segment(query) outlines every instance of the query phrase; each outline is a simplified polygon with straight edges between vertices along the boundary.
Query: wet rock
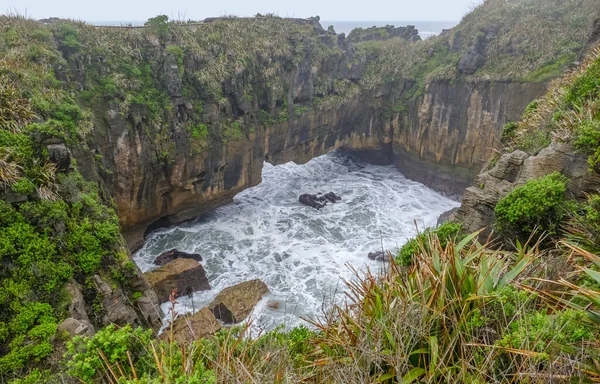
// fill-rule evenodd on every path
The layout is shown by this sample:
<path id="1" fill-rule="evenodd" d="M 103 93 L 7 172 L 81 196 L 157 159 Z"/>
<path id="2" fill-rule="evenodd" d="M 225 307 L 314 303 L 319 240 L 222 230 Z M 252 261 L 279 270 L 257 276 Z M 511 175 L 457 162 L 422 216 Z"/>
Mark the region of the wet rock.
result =
<path id="1" fill-rule="evenodd" d="M 259 279 L 250 281 L 226 288 L 218 294 L 208 308 L 212 311 L 216 318 L 227 324 L 233 324 L 238 323 L 245 319 L 252 311 L 256 305 L 269 290 L 267 285 Z"/>
<path id="2" fill-rule="evenodd" d="M 219 331 L 222 327 L 220 322 L 215 317 L 213 313 L 208 308 L 204 308 L 192 315 L 186 315 L 178 317 L 173 324 L 172 328 L 168 327 L 161 335 L 161 339 L 168 340 L 172 331 L 173 339 L 181 345 L 188 343 L 193 340 L 198 340 L 212 335 Z"/>
<path id="3" fill-rule="evenodd" d="M 178 296 L 185 295 L 198 291 L 210 290 L 211 288 L 202 265 L 195 260 L 189 259 L 177 259 L 164 265 L 157 270 L 145 274 L 149 284 L 154 290 L 158 298 L 159 302 L 166 302 L 174 289 L 177 289 Z"/>
<path id="4" fill-rule="evenodd" d="M 72 318 L 68 318 L 58 325 L 57 332 L 62 333 L 67 333 L 71 338 L 75 336 L 93 336 L 94 332 L 93 328 L 89 322 L 79 320 L 71 317 Z"/>
<path id="5" fill-rule="evenodd" d="M 328 192 L 327 194 L 321 196 L 321 193 L 314 195 L 308 194 L 304 194 L 299 197 L 299 201 L 303 204 L 309 206 L 318 210 L 326 206 L 328 202 L 335 203 L 341 200 L 341 197 L 332 192 Z"/>
<path id="6" fill-rule="evenodd" d="M 388 261 L 390 257 L 389 252 L 379 251 L 371 253 L 369 253 L 368 256 L 369 259 L 375 261 L 386 262 Z"/>
<path id="7" fill-rule="evenodd" d="M 49 156 L 49 160 L 53 163 L 58 167 L 58 171 L 63 172 L 67 171 L 71 165 L 71 158 L 72 156 L 70 150 L 66 147 L 64 143 L 52 143 L 47 146 Z"/>
<path id="8" fill-rule="evenodd" d="M 299 201 L 303 204 L 309 206 L 318 210 L 322 208 L 326 205 L 324 201 L 320 200 L 322 199 L 316 195 L 304 194 L 299 197 Z"/>
<path id="9" fill-rule="evenodd" d="M 451 216 L 458 210 L 458 208 L 454 208 L 450 210 L 441 214 L 438 218 L 437 222 L 437 226 L 443 225 L 444 224 L 450 221 Z"/>
<path id="10" fill-rule="evenodd" d="M 332 192 L 330 192 L 324 195 L 324 196 L 329 202 L 334 203 L 335 203 L 342 200 L 342 198 L 338 195 Z"/>
<path id="11" fill-rule="evenodd" d="M 177 259 L 191 259 L 200 262 L 203 260 L 200 254 L 191 254 L 184 252 L 178 251 L 177 249 L 173 249 L 163 253 L 154 260 L 154 265 L 162 266 Z"/>
<path id="12" fill-rule="evenodd" d="M 280 302 L 274 301 L 270 301 L 272 302 L 268 302 L 267 305 L 270 308 L 276 310 L 280 309 Z"/>

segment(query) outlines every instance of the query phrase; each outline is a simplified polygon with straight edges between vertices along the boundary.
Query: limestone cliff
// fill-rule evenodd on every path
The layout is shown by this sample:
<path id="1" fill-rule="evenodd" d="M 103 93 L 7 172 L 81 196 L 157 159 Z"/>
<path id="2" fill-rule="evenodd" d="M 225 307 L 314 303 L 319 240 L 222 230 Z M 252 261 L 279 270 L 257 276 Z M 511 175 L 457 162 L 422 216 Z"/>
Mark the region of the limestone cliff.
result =
<path id="1" fill-rule="evenodd" d="M 544 83 L 497 82 L 467 83 L 433 82 L 427 85 L 424 95 L 410 104 L 407 112 L 394 121 L 393 153 L 396 166 L 408 177 L 451 195 L 460 196 L 479 172 L 486 160 L 490 158 L 497 145 L 505 123 L 518 120 L 527 104 L 544 93 L 546 87 Z"/>
<path id="2" fill-rule="evenodd" d="M 414 81 L 399 77 L 373 87 L 364 87 L 362 83 L 370 57 L 340 36 L 324 30 L 317 24 L 274 18 L 254 19 L 216 20 L 190 28 L 182 27 L 161 38 L 152 29 L 139 32 L 102 30 L 84 36 L 89 53 L 64 51 L 69 67 L 62 76 L 85 92 L 92 93 L 93 128 L 88 139 L 89 151 L 74 150 L 80 170 L 88 179 L 102 180 L 107 193 L 116 205 L 124 234 L 132 250 L 138 247 L 148 229 L 180 222 L 230 202 L 237 193 L 260 183 L 263 161 L 278 164 L 290 161 L 301 163 L 340 147 L 360 151 L 372 161 L 395 164 L 408 176 L 457 197 L 480 170 L 504 124 L 518 117 L 528 103 L 545 91 L 545 83 L 442 81 L 430 82 L 420 95 L 409 98 L 405 112 L 393 112 L 393 106 L 415 87 Z M 107 56 L 106 52 L 96 50 L 102 36 L 120 33 L 131 39 L 130 46 L 143 59 Z M 246 37 L 238 51 L 231 50 L 240 42 L 232 36 L 245 28 L 250 31 L 256 28 L 255 36 Z M 279 30 L 277 46 L 247 50 L 243 45 L 252 43 L 261 48 Z M 224 40 L 213 45 L 205 40 L 212 33 L 220 33 Z M 123 88 L 107 92 L 106 78 Z M 128 68 L 134 65 L 145 65 L 141 75 Z M 148 93 L 152 102 L 139 98 L 138 93 Z M 129 70 L 138 80 L 123 79 Z"/>
<path id="3" fill-rule="evenodd" d="M 499 78 L 480 79 L 488 61 L 480 62 L 472 75 L 463 74 L 461 60 L 472 54 L 473 43 L 485 60 L 495 60 L 494 40 L 505 33 L 500 26 L 489 27 L 474 44 L 466 23 L 458 32 L 447 32 L 436 41 L 414 42 L 415 28 L 397 29 L 385 27 L 386 40 L 354 42 L 321 27 L 316 19 L 304 20 L 263 17 L 248 19 L 216 19 L 188 25 L 165 24 L 164 20 L 151 20 L 145 29 L 99 29 L 79 24 L 74 32 L 59 25 L 54 35 L 66 65 L 57 68 L 57 77 L 74 88 L 91 114 L 86 150 L 72 148 L 80 170 L 89 180 L 101 180 L 107 197 L 115 202 L 124 235 L 131 249 L 138 247 L 149 229 L 180 222 L 232 201 L 236 193 L 260 183 L 263 161 L 279 164 L 290 161 L 301 163 L 340 147 L 362 152 L 375 162 L 396 164 L 404 174 L 451 195 L 460 196 L 492 152 L 505 123 L 516 120 L 530 102 L 545 91 L 546 81 L 532 82 Z M 389 52 L 386 45 L 377 53 L 364 48 L 387 42 L 403 49 Z M 72 48 L 64 34 L 75 34 L 82 43 Z M 388 71 L 399 59 L 408 71 Z M 119 40 L 112 51 L 105 48 Z M 530 65 L 533 72 L 537 62 Z"/>

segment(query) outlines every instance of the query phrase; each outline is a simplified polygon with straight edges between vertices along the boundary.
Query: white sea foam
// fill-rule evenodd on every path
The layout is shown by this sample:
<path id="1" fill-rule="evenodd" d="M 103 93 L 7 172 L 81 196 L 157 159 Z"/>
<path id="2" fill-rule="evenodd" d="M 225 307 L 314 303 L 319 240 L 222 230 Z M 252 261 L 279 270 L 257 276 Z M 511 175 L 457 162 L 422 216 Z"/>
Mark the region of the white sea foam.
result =
<path id="1" fill-rule="evenodd" d="M 343 279 L 352 279 L 349 265 L 360 270 L 381 268 L 381 264 L 367 259 L 367 253 L 383 249 L 394 251 L 416 233 L 415 223 L 421 228 L 436 225 L 437 216 L 459 204 L 416 182 L 405 179 L 393 166 L 378 166 L 366 164 L 338 153 L 332 153 L 312 160 L 303 166 L 292 163 L 276 166 L 266 163 L 263 170 L 263 181 L 259 186 L 246 190 L 235 197 L 234 202 L 190 223 L 152 233 L 134 259 L 143 271 L 154 270 L 153 260 L 164 251 L 174 248 L 191 253 L 200 253 L 212 290 L 196 293 L 191 297 L 178 298 L 177 312 L 183 313 L 206 306 L 223 288 L 258 277 L 266 282 L 271 291 L 256 308 L 253 315 L 255 329 L 270 329 L 278 325 L 294 326 L 302 323 L 301 317 L 316 317 L 334 301 L 339 299 L 344 289 Z M 334 192 L 342 196 L 342 202 L 328 205 L 320 211 L 301 205 L 297 199 L 301 193 Z M 280 309 L 274 310 L 267 307 L 268 300 L 280 302 Z M 162 304 L 166 314 L 168 305 Z"/>

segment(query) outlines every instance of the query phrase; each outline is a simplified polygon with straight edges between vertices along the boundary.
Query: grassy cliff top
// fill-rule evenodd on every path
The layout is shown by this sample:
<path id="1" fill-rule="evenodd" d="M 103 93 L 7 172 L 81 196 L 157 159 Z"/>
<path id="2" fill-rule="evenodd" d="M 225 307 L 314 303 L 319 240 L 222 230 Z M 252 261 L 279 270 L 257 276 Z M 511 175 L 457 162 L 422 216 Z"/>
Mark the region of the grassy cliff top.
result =
<path id="1" fill-rule="evenodd" d="M 399 39 L 376 42 L 367 42 L 356 44 L 374 57 L 370 73 L 365 83 L 371 85 L 399 77 L 410 78 L 426 83 L 435 80 L 450 80 L 460 78 L 472 82 L 489 80 L 535 82 L 542 82 L 561 75 L 564 69 L 575 60 L 589 37 L 595 19 L 600 15 L 596 0 L 487 0 L 470 12 L 456 27 L 437 36 L 417 44 L 410 44 Z"/>

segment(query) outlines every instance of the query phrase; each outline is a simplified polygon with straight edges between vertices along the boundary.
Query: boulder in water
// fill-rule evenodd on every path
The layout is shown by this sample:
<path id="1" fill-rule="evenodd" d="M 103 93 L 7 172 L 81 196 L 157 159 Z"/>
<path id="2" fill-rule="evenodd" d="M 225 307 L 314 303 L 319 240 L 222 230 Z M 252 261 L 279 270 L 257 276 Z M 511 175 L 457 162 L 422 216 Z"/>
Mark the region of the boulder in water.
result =
<path id="1" fill-rule="evenodd" d="M 303 204 L 309 206 L 318 210 L 324 207 L 326 204 L 322 199 L 322 198 L 317 196 L 317 195 L 304 194 L 299 197 L 299 201 Z"/>
<path id="2" fill-rule="evenodd" d="M 318 210 L 326 206 L 328 202 L 335 203 L 341 200 L 341 197 L 332 192 L 328 192 L 327 194 L 323 195 L 320 193 L 316 195 L 304 194 L 299 197 L 299 201 L 303 204 L 317 209 Z"/>
<path id="3" fill-rule="evenodd" d="M 177 249 L 173 249 L 163 253 L 154 260 L 154 265 L 162 266 L 174 260 L 179 259 L 191 259 L 200 262 L 203 260 L 200 254 L 191 254 L 184 252 L 178 251 Z"/>
<path id="4" fill-rule="evenodd" d="M 217 318 L 226 324 L 235 324 L 240 322 L 246 318 L 252 311 L 256 305 L 269 290 L 266 284 L 258 279 L 245 282 L 222 290 L 208 307 Z"/>
<path id="5" fill-rule="evenodd" d="M 368 254 L 368 258 L 371 260 L 383 262 L 387 262 L 388 261 L 390 256 L 388 252 L 381 251 L 377 251 L 377 252 L 370 253 Z"/>
<path id="6" fill-rule="evenodd" d="M 166 302 L 174 289 L 177 289 L 178 296 L 190 294 L 196 291 L 211 290 L 204 268 L 195 260 L 183 258 L 184 259 L 176 259 L 164 265 L 157 270 L 145 273 L 148 282 L 155 291 L 160 302 Z"/>

